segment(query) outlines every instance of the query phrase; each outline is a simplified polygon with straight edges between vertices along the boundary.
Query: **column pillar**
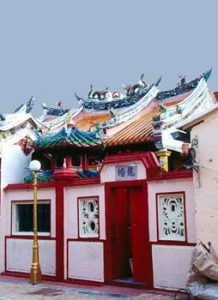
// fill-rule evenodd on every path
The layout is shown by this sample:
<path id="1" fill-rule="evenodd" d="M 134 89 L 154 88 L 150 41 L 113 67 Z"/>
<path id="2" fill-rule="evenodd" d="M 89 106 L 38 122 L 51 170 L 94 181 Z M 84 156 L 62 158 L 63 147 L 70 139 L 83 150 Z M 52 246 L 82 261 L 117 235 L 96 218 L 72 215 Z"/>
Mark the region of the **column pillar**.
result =
<path id="1" fill-rule="evenodd" d="M 64 260 L 65 255 L 64 248 L 65 243 L 64 236 L 64 190 L 65 182 L 62 180 L 58 180 L 57 176 L 55 179 L 56 203 L 56 277 L 57 281 L 64 281 L 64 265 L 65 267 Z"/>
<path id="2" fill-rule="evenodd" d="M 171 151 L 169 151 L 166 149 L 160 149 L 160 150 L 156 152 L 156 154 L 159 159 L 160 166 L 162 170 L 167 171 L 168 171 L 168 158 L 171 154 Z"/>

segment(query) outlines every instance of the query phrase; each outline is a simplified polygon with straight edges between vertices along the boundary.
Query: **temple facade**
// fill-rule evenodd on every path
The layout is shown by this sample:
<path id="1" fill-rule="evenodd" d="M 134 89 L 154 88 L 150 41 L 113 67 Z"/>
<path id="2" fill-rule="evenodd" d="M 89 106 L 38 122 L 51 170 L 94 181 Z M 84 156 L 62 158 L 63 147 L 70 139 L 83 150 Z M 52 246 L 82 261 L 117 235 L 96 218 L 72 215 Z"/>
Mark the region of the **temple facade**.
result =
<path id="1" fill-rule="evenodd" d="M 44 113 L 31 128 L 31 135 L 26 133 L 13 144 L 19 147 L 19 153 L 23 153 L 26 149 L 20 141 L 29 137 L 29 150 L 26 161 L 18 161 L 20 170 L 24 172 L 15 178 L 6 178 L 2 190 L 1 213 L 1 248 L 0 273 L 22 276 L 29 276 L 32 256 L 33 195 L 32 184 L 32 176 L 26 169 L 30 160 L 40 160 L 42 168 L 38 175 L 38 232 L 40 261 L 43 277 L 58 281 L 103 283 L 136 287 L 170 289 L 177 289 L 185 287 L 192 252 L 196 242 L 195 211 L 193 178 L 194 160 L 191 142 L 189 133 L 183 131 L 180 125 L 201 112 L 216 106 L 217 100 L 214 93 L 209 91 L 207 83 L 211 69 L 188 83 L 183 76 L 175 89 L 168 91 L 159 91 L 160 79 L 152 85 L 145 82 L 142 75 L 138 83 L 125 86 L 125 92 L 94 91 L 92 85 L 86 98 L 75 95 L 79 102 L 79 109 L 50 108 L 43 104 Z M 5 163 L 11 163 L 5 159 Z"/>

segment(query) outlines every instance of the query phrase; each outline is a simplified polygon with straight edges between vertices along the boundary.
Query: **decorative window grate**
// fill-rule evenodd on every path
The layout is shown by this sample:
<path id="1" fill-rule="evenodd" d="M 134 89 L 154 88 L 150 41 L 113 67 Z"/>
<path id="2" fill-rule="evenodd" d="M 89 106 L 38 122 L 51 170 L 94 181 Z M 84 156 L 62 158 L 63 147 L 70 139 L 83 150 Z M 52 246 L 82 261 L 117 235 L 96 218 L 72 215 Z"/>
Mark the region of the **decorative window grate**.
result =
<path id="1" fill-rule="evenodd" d="M 79 233 L 80 237 L 86 238 L 87 237 L 95 238 L 99 236 L 99 203 L 98 199 L 94 198 L 90 198 L 84 199 L 80 198 L 79 201 Z"/>
<path id="2" fill-rule="evenodd" d="M 159 194 L 157 198 L 158 214 L 158 222 L 159 236 L 159 240 L 186 241 L 185 231 L 185 227 L 184 204 L 184 193 L 178 193 L 176 194 Z"/>

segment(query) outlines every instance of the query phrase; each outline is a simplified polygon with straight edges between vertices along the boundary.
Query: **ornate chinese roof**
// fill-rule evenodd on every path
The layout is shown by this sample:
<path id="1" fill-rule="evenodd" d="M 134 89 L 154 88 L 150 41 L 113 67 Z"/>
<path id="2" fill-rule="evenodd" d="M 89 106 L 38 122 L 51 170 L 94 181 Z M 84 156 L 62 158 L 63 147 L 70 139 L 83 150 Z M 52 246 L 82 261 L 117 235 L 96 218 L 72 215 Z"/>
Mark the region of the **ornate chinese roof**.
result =
<path id="1" fill-rule="evenodd" d="M 102 145 L 102 137 L 100 133 L 98 127 L 94 132 L 82 131 L 75 127 L 63 127 L 61 130 L 55 133 L 49 133 L 45 135 L 43 135 L 38 132 L 36 132 L 38 139 L 38 140 L 34 142 L 34 148 L 37 149 L 46 149 L 61 148 L 66 147 L 70 148 L 87 147 L 95 147 L 101 145 Z"/>
<path id="2" fill-rule="evenodd" d="M 34 99 L 32 96 L 26 103 L 19 106 L 14 112 L 15 113 L 5 114 L 0 114 L 0 131 L 4 132 L 21 125 L 22 128 L 22 124 L 28 120 L 32 121 L 33 124 L 37 123 L 31 115 L 30 112 L 32 109 L 34 103 Z"/>
<path id="3" fill-rule="evenodd" d="M 178 99 L 178 101 L 173 103 L 171 101 L 171 105 L 167 105 L 167 101 L 160 103 L 160 115 L 154 118 L 154 122 L 158 122 L 161 123 L 162 129 L 166 129 L 178 125 L 178 123 L 192 115 L 206 109 L 214 104 L 216 101 L 215 97 L 209 92 L 207 84 L 204 78 L 202 77 L 195 89 L 191 93 L 187 93 L 187 96 L 182 99 Z"/>
<path id="4" fill-rule="evenodd" d="M 75 126 L 84 131 L 90 129 L 90 127 L 96 124 L 101 124 L 104 122 L 106 122 L 111 119 L 111 116 L 109 111 L 101 111 L 97 113 L 96 112 L 92 112 L 82 111 L 81 113 L 76 116 L 73 120 L 75 124 Z"/>
<path id="5" fill-rule="evenodd" d="M 159 92 L 157 87 L 160 81 L 153 85 L 149 85 L 144 82 L 142 76 L 139 83 L 126 87 L 126 94 L 122 96 L 108 92 L 108 88 L 100 92 L 94 92 L 92 86 L 87 99 L 77 97 L 81 105 L 79 109 L 65 112 L 62 110 L 56 116 L 46 114 L 42 122 L 47 128 L 50 133 L 45 136 L 39 137 L 39 141 L 35 143 L 36 148 L 50 148 L 67 146 L 72 147 L 93 147 L 103 143 L 108 147 L 143 143 L 155 141 L 156 137 L 160 137 L 163 131 L 177 126 L 182 121 L 192 115 L 213 105 L 217 102 L 213 94 L 208 91 L 207 81 L 211 73 L 211 69 L 188 83 L 183 75 L 181 81 L 175 89 L 164 92 Z M 91 132 L 96 125 L 101 129 L 101 136 L 100 131 L 96 135 Z M 66 130 L 67 124 L 73 126 Z M 122 101 L 126 100 L 125 105 Z"/>
<path id="6" fill-rule="evenodd" d="M 154 100 L 156 96 L 158 91 L 156 86 L 153 86 L 146 95 L 145 95 L 137 102 L 130 106 L 119 111 L 116 111 L 111 109 L 110 111 L 111 115 L 111 119 L 110 120 L 103 123 L 102 122 L 102 127 L 105 128 L 109 128 L 114 127 L 127 121 L 133 118 L 140 113 L 144 109 L 149 106 L 153 99 Z"/>
<path id="7" fill-rule="evenodd" d="M 107 139 L 105 142 L 108 147 L 115 146 L 126 145 L 143 143 L 148 142 L 152 133 L 152 117 L 157 114 L 159 113 L 159 107 L 157 103 L 158 102 L 153 102 L 144 110 L 142 116 L 141 116 L 135 120 L 133 120 L 130 124 L 126 126 L 121 130 Z"/>
<path id="8" fill-rule="evenodd" d="M 12 145 L 17 144 L 21 145 L 21 140 L 24 140 L 30 138 L 31 140 L 36 138 L 33 131 L 36 128 L 40 125 L 34 117 L 30 113 L 32 109 L 34 101 L 34 97 L 31 97 L 26 103 L 19 106 L 13 113 L 5 114 L 0 114 L 0 135 L 1 139 L 0 144 L 0 152 L 1 154 L 1 149 L 2 141 L 6 142 Z M 27 149 L 22 147 L 22 149 Z"/>
<path id="9" fill-rule="evenodd" d="M 145 106 L 144 110 L 132 118 L 132 122 L 129 120 L 125 122 L 126 126 L 124 126 L 111 136 L 108 131 L 109 137 L 105 142 L 107 146 L 111 147 L 116 146 L 150 142 L 154 142 L 161 147 L 168 145 L 170 147 L 166 133 L 170 128 L 169 135 L 173 127 L 177 127 L 179 123 L 193 115 L 208 108 L 213 106 L 216 102 L 215 96 L 209 92 L 205 78 L 202 76 L 197 85 L 192 91 L 189 91 L 175 97 L 165 98 L 163 103 L 157 99 L 153 99 L 148 106 Z M 161 136 L 164 131 L 164 138 Z M 167 141 L 163 140 L 167 137 Z"/>

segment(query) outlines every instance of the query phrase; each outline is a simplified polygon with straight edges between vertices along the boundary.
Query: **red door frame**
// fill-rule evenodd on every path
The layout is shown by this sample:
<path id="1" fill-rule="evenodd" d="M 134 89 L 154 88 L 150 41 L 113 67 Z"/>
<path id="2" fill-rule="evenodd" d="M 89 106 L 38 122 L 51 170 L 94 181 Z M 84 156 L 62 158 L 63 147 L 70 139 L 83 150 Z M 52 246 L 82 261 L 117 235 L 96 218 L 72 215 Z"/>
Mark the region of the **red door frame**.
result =
<path id="1" fill-rule="evenodd" d="M 143 199 L 142 204 L 142 209 L 145 213 L 144 214 L 144 222 L 143 226 L 145 227 L 144 231 L 145 237 L 145 243 L 144 247 L 146 258 L 146 267 L 145 265 L 147 271 L 145 277 L 144 287 L 149 288 L 153 288 L 153 281 L 152 258 L 152 251 L 151 244 L 149 240 L 149 224 L 148 203 L 147 180 L 136 180 L 134 181 L 127 181 L 111 182 L 105 183 L 105 200 L 106 234 L 106 238 L 104 250 L 104 271 L 105 279 L 106 283 L 112 283 L 113 276 L 112 269 L 112 258 L 111 241 L 110 243 L 112 233 L 111 228 L 112 212 L 110 208 L 110 196 L 113 188 L 123 187 L 127 187 L 129 188 L 134 187 L 138 187 L 142 188 L 142 195 Z"/>

